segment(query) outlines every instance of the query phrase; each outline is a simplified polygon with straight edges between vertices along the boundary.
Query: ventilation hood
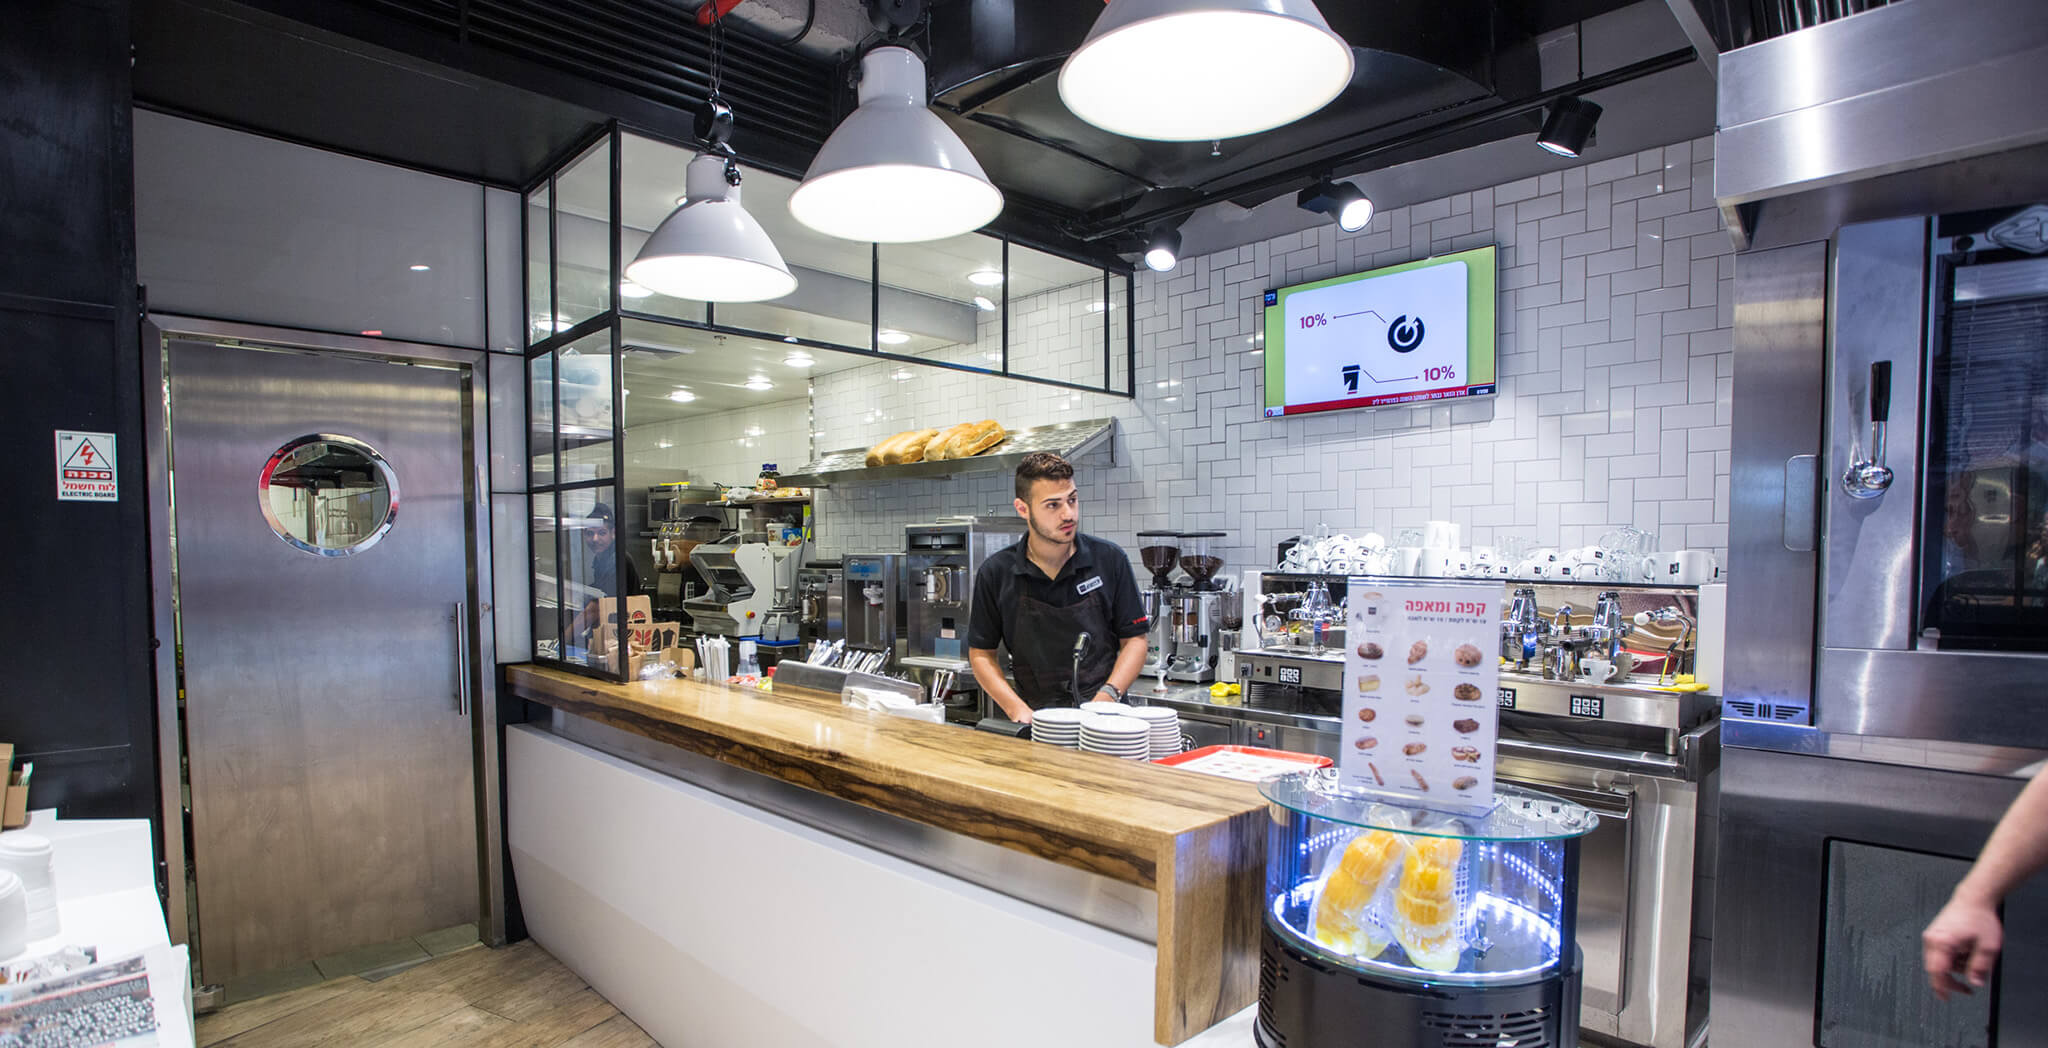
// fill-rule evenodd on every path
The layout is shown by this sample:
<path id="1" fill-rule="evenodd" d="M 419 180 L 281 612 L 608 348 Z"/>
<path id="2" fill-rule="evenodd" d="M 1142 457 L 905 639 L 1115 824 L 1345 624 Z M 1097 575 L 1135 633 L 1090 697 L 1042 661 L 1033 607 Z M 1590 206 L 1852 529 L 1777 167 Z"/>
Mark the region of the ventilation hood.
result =
<path id="1" fill-rule="evenodd" d="M 1849 222 L 1994 205 L 2039 192 L 2048 164 L 2048 50 L 2048 4 L 2037 0 L 1913 0 L 1890 5 L 1730 51 L 1719 59 L 1715 194 L 1740 247 L 1816 239 Z"/>

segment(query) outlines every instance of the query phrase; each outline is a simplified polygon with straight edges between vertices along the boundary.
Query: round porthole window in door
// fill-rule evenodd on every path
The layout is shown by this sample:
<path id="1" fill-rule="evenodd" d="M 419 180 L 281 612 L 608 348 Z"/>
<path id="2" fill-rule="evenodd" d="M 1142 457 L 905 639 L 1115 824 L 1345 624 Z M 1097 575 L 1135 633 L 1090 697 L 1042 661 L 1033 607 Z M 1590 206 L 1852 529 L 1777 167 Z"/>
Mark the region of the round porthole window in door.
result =
<path id="1" fill-rule="evenodd" d="M 263 468 L 259 482 L 259 503 L 268 525 L 283 541 L 311 555 L 343 558 L 373 547 L 393 527 L 400 502 L 399 484 L 388 463 L 370 446 L 352 438 L 331 434 L 313 434 L 293 439 L 274 452 Z"/>

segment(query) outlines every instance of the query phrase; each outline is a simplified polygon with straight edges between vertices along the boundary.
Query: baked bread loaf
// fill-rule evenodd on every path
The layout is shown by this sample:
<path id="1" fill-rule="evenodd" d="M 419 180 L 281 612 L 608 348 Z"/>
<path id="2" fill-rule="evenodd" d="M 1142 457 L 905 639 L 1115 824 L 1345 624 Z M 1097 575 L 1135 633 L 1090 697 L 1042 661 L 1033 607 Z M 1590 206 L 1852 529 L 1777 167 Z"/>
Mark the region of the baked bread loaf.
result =
<path id="1" fill-rule="evenodd" d="M 939 461 L 959 457 L 949 452 L 956 438 L 962 435 L 975 424 L 963 423 L 941 430 L 927 442 L 924 449 L 924 461 Z"/>
<path id="2" fill-rule="evenodd" d="M 926 444 L 939 432 L 935 429 L 921 429 L 896 434 L 876 444 L 869 450 L 866 461 L 869 466 L 890 465 L 919 461 L 923 459 Z"/>
<path id="3" fill-rule="evenodd" d="M 1409 849 L 1405 836 L 1381 830 L 1370 830 L 1351 840 L 1326 878 L 1314 911 L 1314 936 L 1319 943 L 1345 954 L 1371 960 L 1388 945 L 1368 910 Z"/>

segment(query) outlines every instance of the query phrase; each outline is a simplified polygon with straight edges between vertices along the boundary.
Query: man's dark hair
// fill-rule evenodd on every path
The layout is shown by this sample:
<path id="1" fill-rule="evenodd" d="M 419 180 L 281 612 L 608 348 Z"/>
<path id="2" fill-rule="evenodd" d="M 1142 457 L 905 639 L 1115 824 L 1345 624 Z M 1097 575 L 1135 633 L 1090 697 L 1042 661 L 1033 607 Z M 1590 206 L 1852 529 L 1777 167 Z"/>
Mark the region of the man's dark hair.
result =
<path id="1" fill-rule="evenodd" d="M 1017 468 L 1015 478 L 1015 492 L 1018 499 L 1028 501 L 1032 483 L 1041 480 L 1055 481 L 1070 480 L 1075 475 L 1072 465 L 1055 453 L 1041 451 L 1027 455 Z"/>

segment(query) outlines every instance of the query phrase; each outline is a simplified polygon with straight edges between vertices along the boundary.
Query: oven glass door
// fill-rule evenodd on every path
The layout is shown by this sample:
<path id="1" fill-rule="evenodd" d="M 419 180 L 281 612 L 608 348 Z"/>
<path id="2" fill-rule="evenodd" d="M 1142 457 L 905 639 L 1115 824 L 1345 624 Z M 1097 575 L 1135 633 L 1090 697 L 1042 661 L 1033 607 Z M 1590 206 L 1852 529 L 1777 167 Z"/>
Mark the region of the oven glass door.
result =
<path id="1" fill-rule="evenodd" d="M 1921 632 L 1936 631 L 1942 649 L 2048 651 L 2048 253 L 2032 254 L 1999 244 L 2029 240 L 2037 250 L 2048 208 L 2037 209 L 2031 238 L 2011 235 L 2012 212 L 1942 217 L 1936 229 L 1928 372 L 1921 583 Z"/>

